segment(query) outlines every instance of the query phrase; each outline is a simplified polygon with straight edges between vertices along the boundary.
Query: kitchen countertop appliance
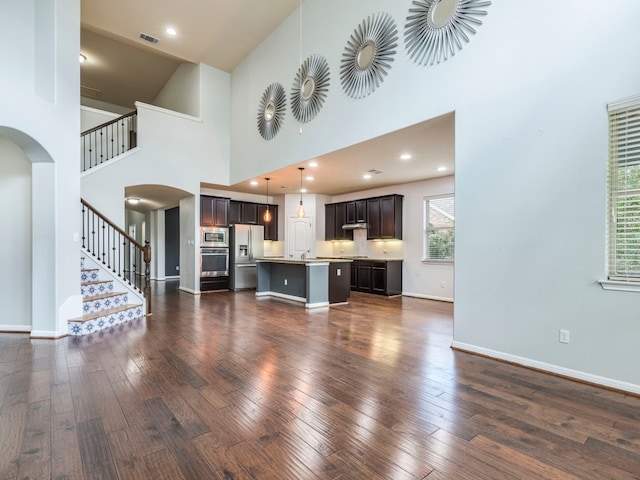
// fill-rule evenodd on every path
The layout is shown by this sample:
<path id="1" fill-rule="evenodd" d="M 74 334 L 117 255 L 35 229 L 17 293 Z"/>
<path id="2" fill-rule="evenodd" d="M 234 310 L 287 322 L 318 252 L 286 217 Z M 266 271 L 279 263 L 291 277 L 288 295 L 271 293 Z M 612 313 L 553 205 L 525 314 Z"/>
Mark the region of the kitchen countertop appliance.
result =
<path id="1" fill-rule="evenodd" d="M 256 258 L 261 258 L 264 254 L 264 227 L 259 225 L 236 224 L 230 227 L 230 255 L 229 286 L 230 290 L 236 290 L 255 289 L 257 284 L 257 277 Z"/>

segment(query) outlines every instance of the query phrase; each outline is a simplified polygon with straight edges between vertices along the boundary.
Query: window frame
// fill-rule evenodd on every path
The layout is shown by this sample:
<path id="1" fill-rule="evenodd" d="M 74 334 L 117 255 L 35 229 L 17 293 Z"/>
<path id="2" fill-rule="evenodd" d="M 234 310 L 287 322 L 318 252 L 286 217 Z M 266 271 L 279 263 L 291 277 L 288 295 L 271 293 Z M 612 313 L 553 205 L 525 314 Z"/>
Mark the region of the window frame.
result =
<path id="1" fill-rule="evenodd" d="M 447 193 L 449 194 L 433 195 L 423 197 L 423 242 L 422 263 L 442 264 L 453 264 L 455 261 L 455 212 L 452 217 L 453 227 L 442 227 L 435 229 L 429 227 L 430 223 L 430 202 L 434 200 L 443 199 L 450 199 L 453 201 L 454 213 L 455 211 L 455 197 L 454 193 Z M 447 230 L 450 229 L 453 231 L 453 253 L 451 258 L 430 258 L 429 239 L 429 235 L 430 231 L 443 230 Z"/>
<path id="2" fill-rule="evenodd" d="M 640 227 L 640 185 L 634 186 L 628 184 L 626 179 L 634 174 L 640 175 L 640 95 L 607 104 L 608 124 L 607 208 L 606 231 L 606 269 L 607 279 L 599 281 L 603 288 L 608 290 L 631 291 L 640 292 L 640 270 L 637 266 L 626 269 L 620 269 L 618 260 L 621 256 L 630 258 L 633 265 L 637 265 L 639 255 L 634 252 L 627 254 L 623 247 L 633 247 L 634 242 L 633 238 L 638 238 L 638 233 L 630 240 L 621 240 L 619 235 L 621 225 L 627 230 Z M 618 180 L 622 174 L 626 177 L 621 185 Z M 623 162 L 627 170 L 623 172 L 620 166 Z M 627 210 L 619 215 L 619 210 Z M 622 224 L 618 219 L 623 216 Z M 640 245 L 636 248 L 640 250 Z"/>

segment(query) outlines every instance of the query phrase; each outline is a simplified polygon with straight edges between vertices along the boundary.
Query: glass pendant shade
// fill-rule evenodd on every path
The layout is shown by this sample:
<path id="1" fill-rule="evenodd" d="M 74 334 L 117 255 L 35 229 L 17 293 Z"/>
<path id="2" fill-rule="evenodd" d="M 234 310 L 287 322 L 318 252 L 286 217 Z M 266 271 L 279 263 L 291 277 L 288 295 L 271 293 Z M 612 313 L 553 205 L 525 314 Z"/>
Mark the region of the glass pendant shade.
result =
<path id="1" fill-rule="evenodd" d="M 265 179 L 266 183 L 266 201 L 267 205 L 266 210 L 263 216 L 263 218 L 264 222 L 268 223 L 272 220 L 272 216 L 270 212 L 269 205 L 269 182 L 270 178 L 266 177 Z"/>
<path id="2" fill-rule="evenodd" d="M 302 191 L 302 176 L 304 168 L 305 167 L 297 167 L 300 171 L 300 202 L 299 206 L 297 210 L 297 218 L 301 218 L 305 217 L 305 211 L 303 206 Z"/>

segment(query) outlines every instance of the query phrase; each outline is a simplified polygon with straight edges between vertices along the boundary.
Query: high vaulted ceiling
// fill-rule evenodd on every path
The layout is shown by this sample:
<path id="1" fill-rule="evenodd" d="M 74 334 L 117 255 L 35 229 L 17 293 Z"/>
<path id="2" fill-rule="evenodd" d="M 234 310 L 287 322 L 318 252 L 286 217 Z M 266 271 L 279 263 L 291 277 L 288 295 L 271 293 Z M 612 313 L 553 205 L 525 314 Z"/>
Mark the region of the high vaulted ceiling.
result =
<path id="1" fill-rule="evenodd" d="M 97 0 L 81 0 L 81 52 L 88 58 L 81 68 L 82 96 L 133 109 L 135 100 L 151 104 L 178 66 L 183 62 L 203 63 L 230 72 L 274 30 L 301 5 L 301 0 L 112 0 L 108 2 Z M 318 167 L 314 168 L 303 162 L 229 186 L 202 185 L 206 187 L 242 192 L 263 194 L 266 187 L 265 176 L 270 178 L 270 194 L 297 193 L 300 187 L 300 173 L 297 167 L 305 167 L 304 176 L 313 175 L 314 181 L 302 180 L 309 193 L 336 195 L 454 174 L 454 114 L 452 113 L 317 158 Z M 188 193 L 157 186 L 130 186 L 126 195 L 144 199 L 136 209 L 142 211 L 176 205 L 179 199 Z M 140 39 L 141 32 L 160 41 L 154 45 Z M 363 174 L 370 170 L 379 171 L 369 179 L 363 179 Z M 165 31 L 169 26 L 177 30 L 173 38 Z M 402 153 L 411 153 L 411 160 L 400 160 Z M 250 180 L 256 180 L 258 185 L 251 185 Z"/>
<path id="2" fill-rule="evenodd" d="M 266 1 L 246 0 L 81 0 L 81 52 L 88 58 L 82 69 L 81 80 L 84 96 L 132 108 L 134 101 L 152 102 L 179 64 L 184 62 L 203 63 L 230 72 L 300 5 L 300 0 L 270 0 Z M 160 41 L 155 45 L 139 38 L 141 32 Z M 165 30 L 170 27 L 176 30 L 176 36 L 169 35 Z"/>

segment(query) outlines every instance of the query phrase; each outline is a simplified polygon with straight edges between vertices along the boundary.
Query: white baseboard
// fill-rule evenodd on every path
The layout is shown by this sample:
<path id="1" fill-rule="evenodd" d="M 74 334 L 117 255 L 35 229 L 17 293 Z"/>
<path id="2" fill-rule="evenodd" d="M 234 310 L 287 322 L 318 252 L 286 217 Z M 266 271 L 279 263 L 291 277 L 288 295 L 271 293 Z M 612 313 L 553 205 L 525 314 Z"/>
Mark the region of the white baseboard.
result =
<path id="1" fill-rule="evenodd" d="M 257 297 L 265 297 L 269 296 L 288 300 L 293 301 L 298 303 L 302 303 L 306 304 L 306 298 L 286 294 L 277 292 L 265 291 L 267 292 L 256 292 L 255 295 Z"/>
<path id="2" fill-rule="evenodd" d="M 0 325 L 0 332 L 19 333 L 30 333 L 32 328 L 31 325 Z"/>
<path id="3" fill-rule="evenodd" d="M 30 338 L 39 339 L 56 339 L 64 337 L 69 334 L 66 332 L 51 331 L 39 330 L 31 330 L 30 334 Z"/>
<path id="4" fill-rule="evenodd" d="M 455 299 L 448 297 L 442 297 L 430 295 L 420 294 L 419 293 L 403 292 L 402 295 L 405 296 L 409 297 L 420 298 L 429 300 L 433 300 L 446 302 L 453 303 Z"/>
<path id="5" fill-rule="evenodd" d="M 193 295 L 199 295 L 202 293 L 198 290 L 195 290 L 180 286 L 180 287 L 177 288 L 180 290 L 189 293 Z"/>
<path id="6" fill-rule="evenodd" d="M 451 347 L 455 349 L 470 353 L 474 353 L 488 357 L 501 360 L 523 366 L 591 384 L 640 395 L 640 385 L 634 384 L 571 369 L 527 358 L 509 354 L 461 342 L 453 341 Z"/>

